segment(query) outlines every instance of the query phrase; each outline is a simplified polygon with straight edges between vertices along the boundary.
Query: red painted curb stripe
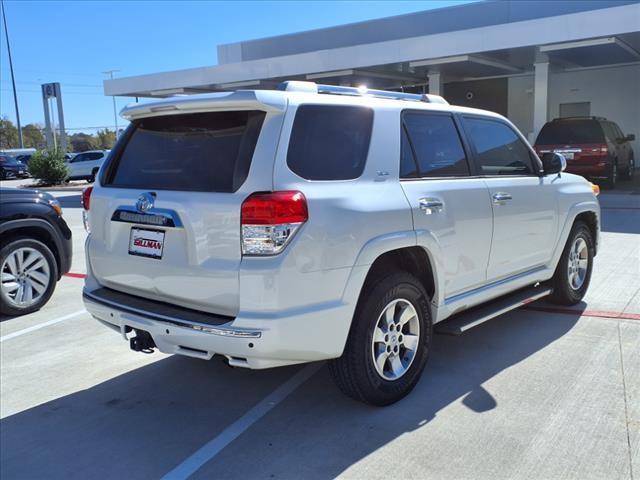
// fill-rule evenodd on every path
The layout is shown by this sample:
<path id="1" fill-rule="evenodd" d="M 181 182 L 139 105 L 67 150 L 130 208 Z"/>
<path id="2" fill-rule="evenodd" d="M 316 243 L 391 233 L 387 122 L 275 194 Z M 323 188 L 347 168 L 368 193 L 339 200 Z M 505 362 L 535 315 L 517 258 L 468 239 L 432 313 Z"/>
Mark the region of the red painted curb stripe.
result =
<path id="1" fill-rule="evenodd" d="M 632 313 L 616 312 L 593 310 L 583 310 L 566 308 L 556 307 L 548 307 L 527 305 L 521 308 L 528 310 L 531 310 L 552 313 L 567 314 L 605 318 L 633 320 L 640 320 L 640 313 Z"/>
<path id="2" fill-rule="evenodd" d="M 64 275 L 64 276 L 74 278 L 78 278 L 82 279 L 86 278 L 86 274 L 82 273 L 79 273 L 69 272 L 65 274 Z"/>

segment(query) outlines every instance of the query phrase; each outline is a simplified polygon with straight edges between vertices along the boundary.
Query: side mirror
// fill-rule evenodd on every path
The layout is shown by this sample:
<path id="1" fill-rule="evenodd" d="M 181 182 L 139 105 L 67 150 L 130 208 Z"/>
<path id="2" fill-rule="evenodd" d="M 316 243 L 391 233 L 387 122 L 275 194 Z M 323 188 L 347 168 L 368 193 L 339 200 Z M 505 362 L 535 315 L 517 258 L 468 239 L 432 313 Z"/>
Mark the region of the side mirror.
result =
<path id="1" fill-rule="evenodd" d="M 628 142 L 635 141 L 636 137 L 635 134 L 629 134 L 624 137 L 625 142 L 626 141 L 630 141 Z"/>
<path id="2" fill-rule="evenodd" d="M 567 165 L 566 160 L 564 156 L 558 153 L 553 152 L 549 152 L 542 155 L 543 170 L 545 175 L 559 174 L 566 169 Z"/>

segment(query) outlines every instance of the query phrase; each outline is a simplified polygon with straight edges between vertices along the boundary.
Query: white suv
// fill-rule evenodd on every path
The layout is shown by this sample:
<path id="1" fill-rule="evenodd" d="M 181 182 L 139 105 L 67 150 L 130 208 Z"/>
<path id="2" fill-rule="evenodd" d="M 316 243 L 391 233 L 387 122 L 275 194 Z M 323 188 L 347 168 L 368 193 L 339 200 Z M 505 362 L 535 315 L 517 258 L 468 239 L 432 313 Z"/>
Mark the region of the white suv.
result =
<path id="1" fill-rule="evenodd" d="M 581 177 L 562 173 L 563 158 L 552 153 L 541 162 L 517 129 L 506 118 L 490 112 L 451 106 L 440 97 L 317 85 L 309 82 L 286 82 L 279 91 L 242 91 L 174 98 L 126 107 L 122 115 L 132 122 L 85 198 L 90 230 L 86 246 L 88 273 L 83 294 L 86 307 L 96 319 L 122 334 L 134 350 L 174 353 L 202 359 L 222 354 L 232 366 L 258 369 L 328 359 L 337 385 L 350 396 L 377 405 L 390 404 L 407 394 L 418 381 L 430 351 L 434 324 L 449 334 L 458 332 L 546 294 L 557 303 L 574 304 L 581 300 L 588 286 L 599 233 L 600 208 L 592 185 Z"/>
<path id="2" fill-rule="evenodd" d="M 76 155 L 68 161 L 69 173 L 69 180 L 85 179 L 90 183 L 94 182 L 99 169 L 107 158 L 111 150 L 95 150 L 93 151 L 86 151 Z"/>

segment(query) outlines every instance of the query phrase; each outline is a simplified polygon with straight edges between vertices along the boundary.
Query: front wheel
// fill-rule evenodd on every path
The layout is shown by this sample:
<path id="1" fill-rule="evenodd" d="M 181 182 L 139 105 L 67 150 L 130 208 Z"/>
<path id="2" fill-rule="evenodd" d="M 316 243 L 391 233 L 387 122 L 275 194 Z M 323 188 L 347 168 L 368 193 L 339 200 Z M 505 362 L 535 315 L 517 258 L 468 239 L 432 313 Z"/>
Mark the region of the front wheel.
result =
<path id="1" fill-rule="evenodd" d="M 627 169 L 625 173 L 625 178 L 628 179 L 632 179 L 633 177 L 634 172 L 635 168 L 635 162 L 634 158 L 630 158 L 629 161 Z"/>
<path id="2" fill-rule="evenodd" d="M 56 261 L 50 249 L 43 243 L 33 239 L 20 237 L 10 241 L 0 248 L 0 273 L 1 277 L 0 290 L 0 312 L 7 315 L 18 315 L 30 313 L 42 307 L 50 298 L 55 288 L 58 274 Z"/>
<path id="3" fill-rule="evenodd" d="M 594 251 L 594 241 L 591 231 L 584 222 L 576 222 L 572 229 L 552 280 L 553 290 L 550 300 L 554 303 L 562 305 L 574 305 L 581 301 L 587 291 L 590 281 L 593 265 Z"/>
<path id="4" fill-rule="evenodd" d="M 409 273 L 394 273 L 377 281 L 375 286 L 363 293 L 354 316 L 352 326 L 343 355 L 330 363 L 330 370 L 334 380 L 343 393 L 357 400 L 380 406 L 392 404 L 405 396 L 415 387 L 427 362 L 432 338 L 432 323 L 428 297 L 421 283 Z"/>

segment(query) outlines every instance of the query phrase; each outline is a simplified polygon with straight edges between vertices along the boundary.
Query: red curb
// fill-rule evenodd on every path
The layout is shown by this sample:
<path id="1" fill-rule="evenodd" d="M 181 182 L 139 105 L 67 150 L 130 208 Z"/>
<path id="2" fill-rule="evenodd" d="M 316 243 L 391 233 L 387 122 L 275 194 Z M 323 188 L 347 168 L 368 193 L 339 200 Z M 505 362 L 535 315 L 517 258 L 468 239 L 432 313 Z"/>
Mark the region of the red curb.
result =
<path id="1" fill-rule="evenodd" d="M 538 311 L 551 313 L 568 314 L 605 318 L 635 320 L 640 320 L 640 313 L 632 313 L 616 312 L 593 310 L 583 310 L 566 308 L 556 307 L 548 307 L 527 305 L 521 308 L 528 310 Z"/>
<path id="2" fill-rule="evenodd" d="M 67 272 L 69 273 L 64 274 L 64 276 L 73 278 L 77 278 L 82 279 L 86 278 L 86 274 L 82 273 L 81 273 Z"/>

